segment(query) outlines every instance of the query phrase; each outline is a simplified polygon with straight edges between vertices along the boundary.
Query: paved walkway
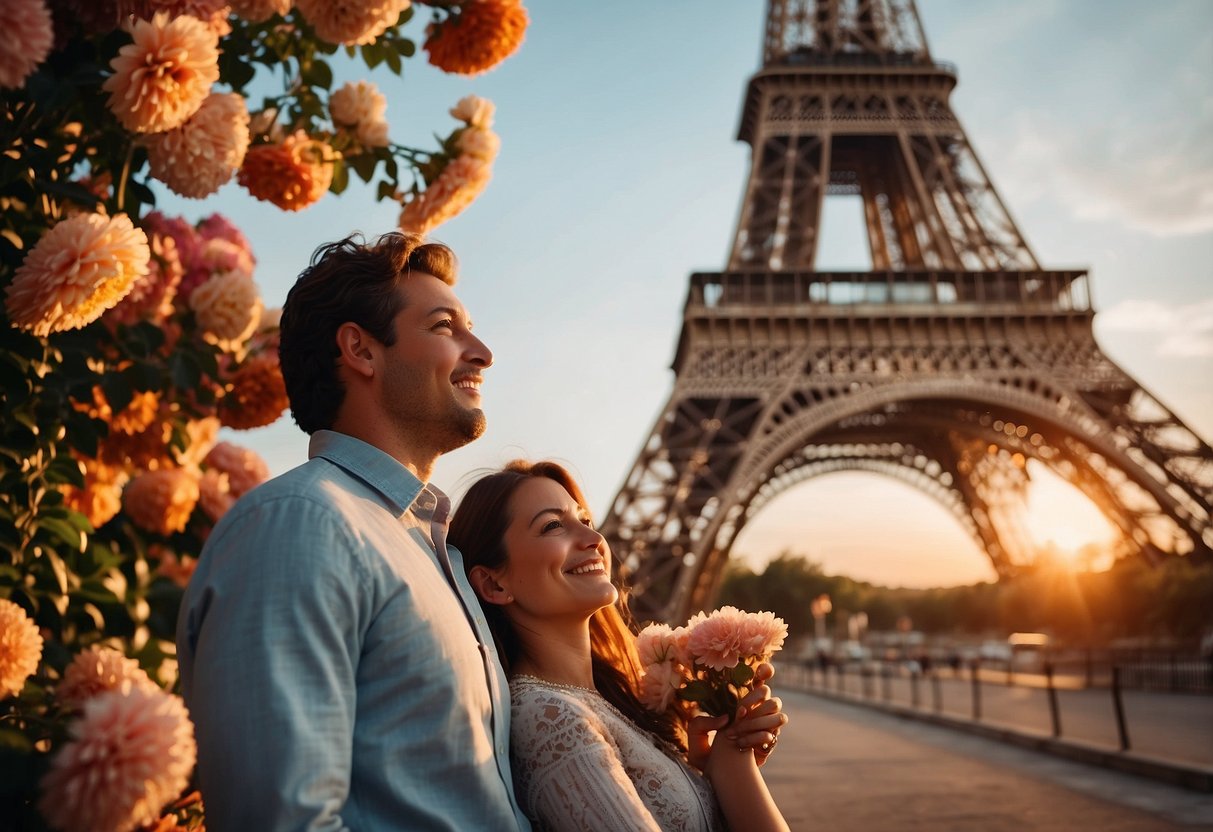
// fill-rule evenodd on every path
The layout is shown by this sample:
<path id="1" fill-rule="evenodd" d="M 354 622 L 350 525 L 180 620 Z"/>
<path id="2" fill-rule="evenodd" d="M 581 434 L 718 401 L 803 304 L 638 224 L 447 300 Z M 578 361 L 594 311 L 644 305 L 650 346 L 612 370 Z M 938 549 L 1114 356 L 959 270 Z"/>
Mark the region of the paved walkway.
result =
<path id="1" fill-rule="evenodd" d="M 1094 830 L 1101 832 L 1147 832 L 1213 827 L 1213 796 L 1080 764 L 866 708 L 780 688 L 774 683 L 792 722 L 782 731 L 779 749 L 764 770 L 769 785 L 793 830 L 894 831 L 905 830 L 1007 832 Z"/>

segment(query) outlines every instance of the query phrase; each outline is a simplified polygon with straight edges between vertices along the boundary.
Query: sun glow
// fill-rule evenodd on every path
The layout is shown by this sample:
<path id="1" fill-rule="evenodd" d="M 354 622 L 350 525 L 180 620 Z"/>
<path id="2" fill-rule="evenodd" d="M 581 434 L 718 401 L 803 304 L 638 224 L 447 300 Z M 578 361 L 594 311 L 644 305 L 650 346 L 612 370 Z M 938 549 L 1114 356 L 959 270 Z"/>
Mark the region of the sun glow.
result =
<path id="1" fill-rule="evenodd" d="M 1118 531 L 1094 504 L 1073 486 L 1037 463 L 1030 462 L 1031 485 L 1028 490 L 1024 522 L 1029 535 L 1044 550 L 1053 550 L 1073 566 L 1094 569 L 1105 568 L 1111 561 L 1110 551 L 1118 539 Z"/>

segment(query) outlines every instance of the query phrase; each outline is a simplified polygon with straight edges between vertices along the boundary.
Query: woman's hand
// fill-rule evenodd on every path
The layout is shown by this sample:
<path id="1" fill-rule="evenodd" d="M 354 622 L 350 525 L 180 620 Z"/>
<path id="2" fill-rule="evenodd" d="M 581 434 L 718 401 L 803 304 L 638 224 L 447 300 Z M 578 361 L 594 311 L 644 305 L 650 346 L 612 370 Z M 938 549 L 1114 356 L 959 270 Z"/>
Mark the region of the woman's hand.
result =
<path id="1" fill-rule="evenodd" d="M 777 741 L 778 732 L 789 720 L 782 710 L 781 700 L 771 696 L 771 689 L 764 684 L 774 673 L 773 667 L 767 662 L 756 667 L 754 688 L 741 700 L 733 722 L 729 725 L 727 717 L 698 716 L 690 720 L 687 726 L 688 740 L 688 762 L 703 771 L 714 742 L 709 736 L 713 731 L 717 732 L 715 744 L 726 743 L 741 753 L 752 749 L 757 763 L 761 766 L 766 760 Z"/>
<path id="2" fill-rule="evenodd" d="M 756 668 L 754 680 L 755 686 L 741 701 L 734 721 L 716 739 L 729 741 L 740 750 L 752 749 L 759 766 L 763 765 L 777 742 L 779 730 L 788 722 L 788 716 L 782 712 L 782 703 L 779 698 L 771 696 L 771 689 L 765 683 L 774 675 L 774 668 L 768 663 L 763 663 Z"/>

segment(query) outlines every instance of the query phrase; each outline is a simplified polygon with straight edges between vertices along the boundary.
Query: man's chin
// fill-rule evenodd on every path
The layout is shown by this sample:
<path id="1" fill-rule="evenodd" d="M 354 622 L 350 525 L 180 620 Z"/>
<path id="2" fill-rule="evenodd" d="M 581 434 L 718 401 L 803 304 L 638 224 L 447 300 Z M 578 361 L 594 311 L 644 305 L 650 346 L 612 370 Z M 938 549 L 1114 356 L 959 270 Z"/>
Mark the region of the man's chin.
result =
<path id="1" fill-rule="evenodd" d="M 485 432 L 487 424 L 484 412 L 479 407 L 461 411 L 452 423 L 452 432 L 451 439 L 456 444 L 451 445 L 450 450 L 460 447 L 469 443 L 480 437 Z"/>

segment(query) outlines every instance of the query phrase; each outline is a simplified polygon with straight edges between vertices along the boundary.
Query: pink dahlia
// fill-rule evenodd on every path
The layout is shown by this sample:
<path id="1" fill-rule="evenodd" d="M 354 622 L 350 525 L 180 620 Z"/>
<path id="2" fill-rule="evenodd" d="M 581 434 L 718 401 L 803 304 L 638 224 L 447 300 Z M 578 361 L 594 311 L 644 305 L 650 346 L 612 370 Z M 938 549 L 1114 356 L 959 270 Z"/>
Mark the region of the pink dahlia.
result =
<path id="1" fill-rule="evenodd" d="M 180 127 L 161 133 L 150 134 L 144 140 L 148 150 L 151 174 L 177 193 L 185 197 L 200 198 L 210 195 L 231 179 L 242 163 L 249 144 L 248 114 L 244 99 L 235 93 L 211 93 L 196 112 Z"/>
<path id="2" fill-rule="evenodd" d="M 255 259 L 246 245 L 243 246 L 225 237 L 216 236 L 208 239 L 200 236 L 193 260 L 188 264 L 177 295 L 182 303 L 188 304 L 194 290 L 218 273 L 239 272 L 251 276 L 255 267 Z"/>
<path id="3" fill-rule="evenodd" d="M 228 442 L 218 442 L 204 458 L 204 464 L 226 474 L 229 478 L 231 492 L 235 497 L 239 497 L 269 479 L 269 469 L 263 458 L 254 451 Z"/>
<path id="4" fill-rule="evenodd" d="M 43 62 L 49 54 L 53 41 L 52 17 L 44 0 L 6 0 L 0 7 L 0 88 L 20 89 L 39 64 Z"/>
<path id="5" fill-rule="evenodd" d="M 296 0 L 295 7 L 312 26 L 318 39 L 334 44 L 355 45 L 370 44 L 388 29 L 397 25 L 400 14 L 410 6 L 410 0 Z"/>
<path id="6" fill-rule="evenodd" d="M 125 214 L 108 217 L 98 214 L 81 214 L 62 221 L 48 231 L 28 253 L 7 289 L 6 307 L 14 325 L 40 336 L 85 326 L 124 298 L 138 279 L 148 274 L 150 254 L 146 233 L 134 226 Z"/>
<path id="7" fill-rule="evenodd" d="M 96 832 L 124 832 L 158 820 L 161 808 L 177 797 L 186 786 L 196 760 L 196 745 L 192 725 L 181 699 L 160 690 L 131 686 L 128 682 L 118 689 L 101 692 L 84 703 L 82 716 L 69 727 L 70 740 L 54 757 L 51 768 L 41 781 L 42 795 L 37 807 L 51 826 L 64 830 L 92 830 Z"/>
<path id="8" fill-rule="evenodd" d="M 742 638 L 745 614 L 735 607 L 725 606 L 705 616 L 701 613 L 692 618 L 687 626 L 689 631 L 688 649 L 697 664 L 716 670 L 725 670 L 735 667 L 744 656 Z"/>
<path id="9" fill-rule="evenodd" d="M 438 176 L 421 194 L 416 196 L 404 205 L 399 224 L 403 230 L 423 235 L 459 214 L 469 206 L 484 189 L 491 178 L 491 167 L 483 159 L 463 154 L 446 166 Z"/>
<path id="10" fill-rule="evenodd" d="M 214 468 L 208 468 L 202 474 L 199 484 L 200 492 L 198 504 L 203 511 L 213 522 L 217 522 L 235 503 L 236 497 L 232 492 L 228 474 Z"/>
<path id="11" fill-rule="evenodd" d="M 655 623 L 648 626 L 637 635 L 636 644 L 640 663 L 647 666 L 662 663 L 678 661 L 678 657 L 675 632 L 669 625 L 662 623 Z"/>
<path id="12" fill-rule="evenodd" d="M 28 616 L 23 608 L 6 599 L 0 599 L 0 698 L 20 694 L 28 677 L 35 673 L 40 662 L 43 648 L 43 640 L 36 625 Z"/>
<path id="13" fill-rule="evenodd" d="M 123 494 L 123 503 L 127 514 L 137 526 L 147 531 L 166 536 L 184 530 L 199 498 L 198 476 L 185 469 L 177 468 L 145 471 L 133 479 L 126 487 Z"/>
<path id="14" fill-rule="evenodd" d="M 356 82 L 348 82 L 332 93 L 329 102 L 330 113 L 334 122 L 347 127 L 355 127 L 362 123 L 379 121 L 384 118 L 386 107 L 386 98 L 373 83 L 361 80 Z"/>
<path id="15" fill-rule="evenodd" d="M 216 274 L 192 292 L 189 298 L 189 306 L 194 311 L 199 328 L 208 342 L 216 345 L 226 352 L 235 352 L 240 349 L 257 328 L 263 306 L 258 290 L 251 276 L 239 270 Z"/>
<path id="16" fill-rule="evenodd" d="M 755 613 L 745 613 L 741 628 L 741 649 L 744 657 L 757 657 L 765 660 L 772 654 L 782 648 L 787 634 L 787 627 L 784 621 L 768 611 L 762 611 Z"/>
<path id="17" fill-rule="evenodd" d="M 61 681 L 56 689 L 56 697 L 66 706 L 73 709 L 80 709 L 87 700 L 102 692 L 121 689 L 124 684 L 143 689 L 160 690 L 135 659 L 128 658 L 116 650 L 95 645 L 78 654 L 66 668 Z"/>
<path id="18" fill-rule="evenodd" d="M 274 15 L 286 15 L 290 10 L 293 0 L 229 0 L 232 12 L 243 19 L 256 23 L 264 22 Z"/>
<path id="19" fill-rule="evenodd" d="M 186 555 L 178 556 L 175 552 L 155 545 L 149 548 L 149 554 L 159 558 L 159 563 L 156 569 L 156 574 L 166 577 L 173 583 L 182 588 L 186 587 L 196 568 L 197 563 L 196 558 Z"/>
<path id="20" fill-rule="evenodd" d="M 111 63 L 114 73 L 101 87 L 110 94 L 109 106 L 124 127 L 134 132 L 153 133 L 172 129 L 181 125 L 199 109 L 219 75 L 217 36 L 207 25 L 194 17 L 181 16 L 170 19 L 166 12 L 158 12 L 151 21 L 136 20 L 130 29 L 134 42 L 121 48 L 118 55 Z"/>
<path id="21" fill-rule="evenodd" d="M 663 712 L 668 708 L 676 693 L 681 688 L 683 679 L 676 667 L 671 662 L 661 662 L 648 665 L 644 670 L 640 686 L 640 700 L 645 707 L 658 712 Z"/>
<path id="22" fill-rule="evenodd" d="M 252 265 L 255 261 L 249 241 L 240 229 L 222 214 L 214 213 L 197 223 L 196 231 L 201 240 L 208 241 L 217 239 L 226 241 L 244 252 L 250 264 L 248 271 L 252 271 Z"/>
<path id="23" fill-rule="evenodd" d="M 184 273 L 180 255 L 174 238 L 165 233 L 154 231 L 149 226 L 147 230 L 149 242 L 150 255 L 148 272 L 136 281 L 127 296 L 113 308 L 104 313 L 103 320 L 108 324 L 132 324 L 142 319 L 146 319 L 159 323 L 172 315 L 173 301 Z"/>

